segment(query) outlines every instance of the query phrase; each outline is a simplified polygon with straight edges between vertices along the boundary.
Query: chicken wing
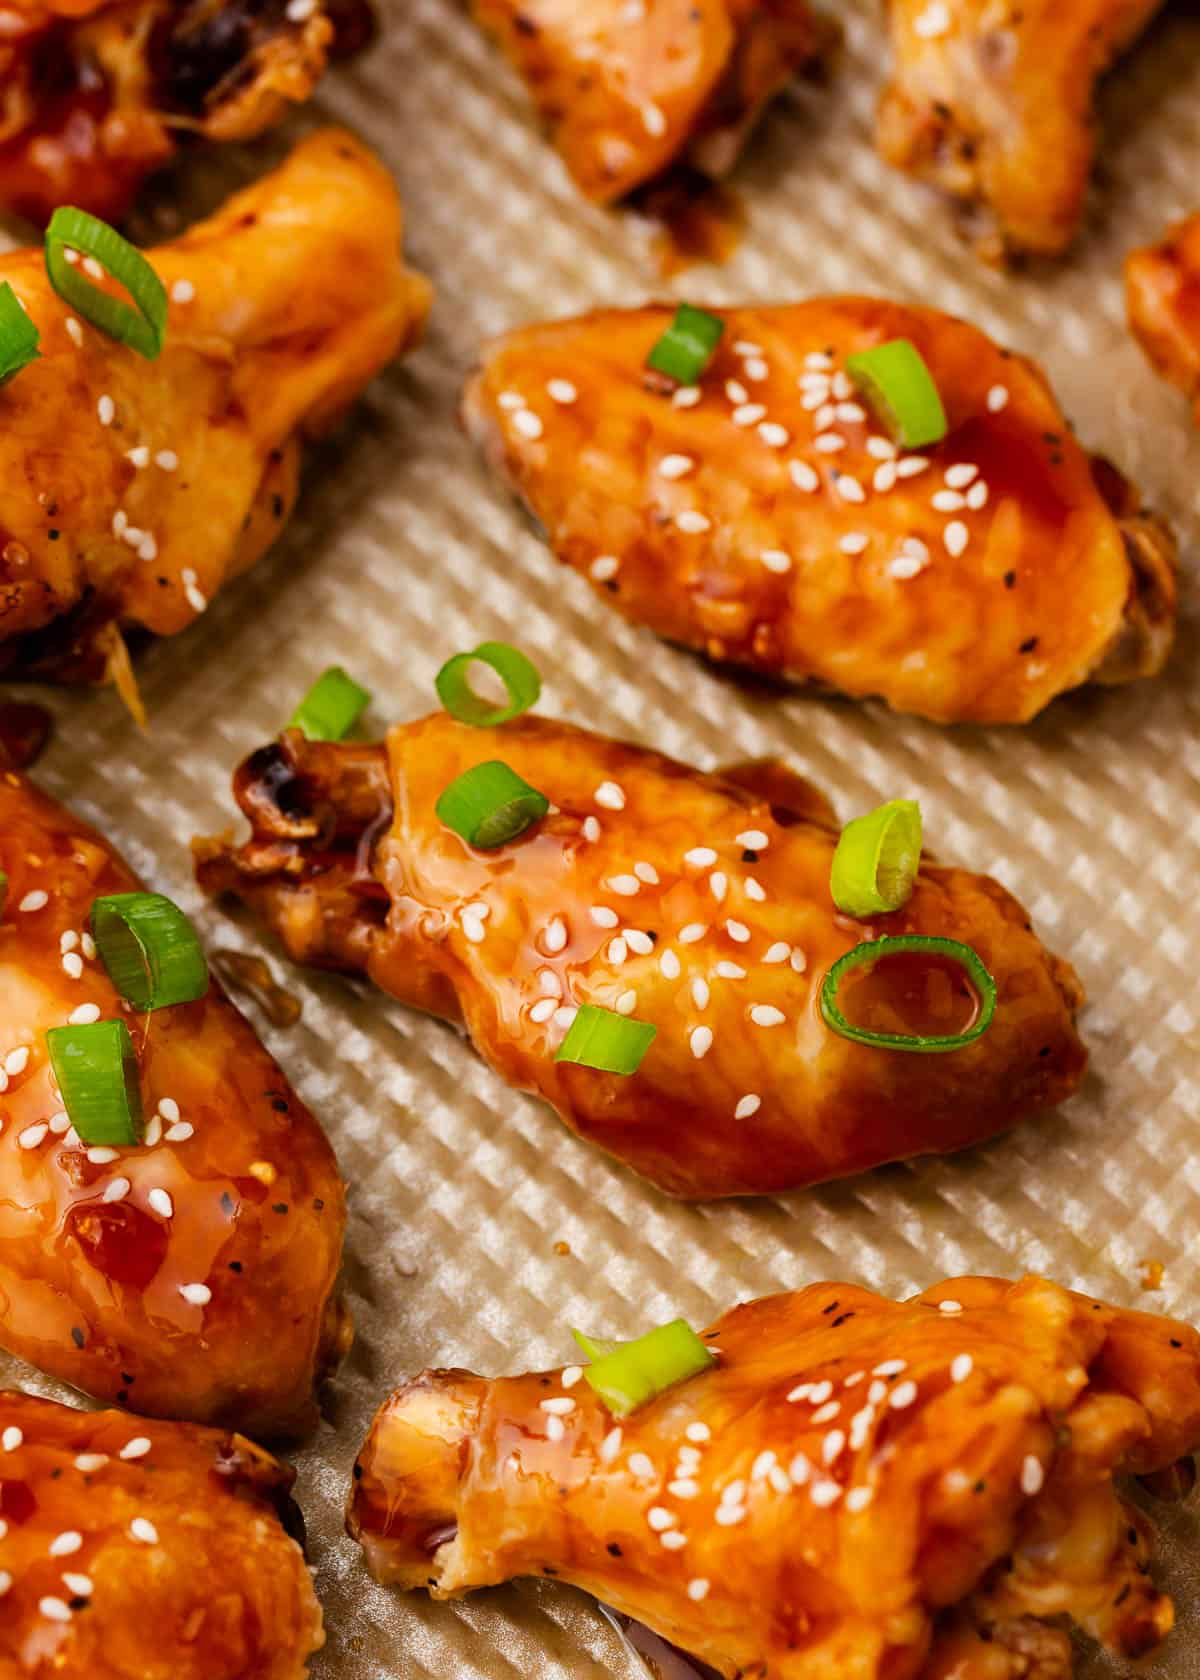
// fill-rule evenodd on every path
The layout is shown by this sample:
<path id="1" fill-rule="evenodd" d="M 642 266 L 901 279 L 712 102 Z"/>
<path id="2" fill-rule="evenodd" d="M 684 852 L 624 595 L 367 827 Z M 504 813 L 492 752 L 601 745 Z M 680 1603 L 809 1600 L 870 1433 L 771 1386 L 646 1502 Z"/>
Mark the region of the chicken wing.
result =
<path id="1" fill-rule="evenodd" d="M 712 178 L 729 172 L 761 109 L 798 70 L 818 56 L 828 36 L 804 0 L 718 0 L 701 8 L 686 0 L 570 0 L 473 0 L 476 19 L 498 41 L 527 86 L 570 173 L 589 199 L 610 204 L 683 163 Z"/>
<path id="2" fill-rule="evenodd" d="M 277 123 L 291 105 L 306 100 L 340 41 L 360 36 L 365 0 L 349 0 L 349 9 L 319 0 L 298 8 L 272 0 L 16 0 L 6 11 L 0 51 L 0 206 L 45 223 L 59 204 L 74 204 L 110 220 L 123 218 L 143 178 L 172 158 L 180 142 L 197 135 L 221 141 L 249 139 Z"/>
<path id="3" fill-rule="evenodd" d="M 1141 346 L 1158 371 L 1195 401 L 1196 424 L 1200 424 L 1200 213 L 1174 226 L 1159 245 L 1132 252 L 1126 262 L 1125 274 L 1130 325 Z"/>
<path id="4" fill-rule="evenodd" d="M 339 1359 L 349 1339 L 349 1321 L 334 1294 L 344 1227 L 344 1192 L 329 1143 L 249 1026 L 214 983 L 203 999 L 138 1015 L 120 1001 L 86 931 L 95 898 L 138 887 L 128 867 L 99 835 L 13 772 L 0 773 L 0 868 L 8 875 L 0 947 L 0 1343 L 53 1375 L 140 1413 L 235 1425 L 265 1436 L 303 1431 L 315 1421 L 314 1382 Z M 99 1017 L 126 1019 L 137 1050 L 146 1127 L 143 1144 L 127 1148 L 86 1148 L 69 1125 L 48 1063 L 45 1029 Z"/>
<path id="5" fill-rule="evenodd" d="M 304 1680 L 308 1657 L 323 1645 L 322 1618 L 302 1552 L 303 1522 L 289 1494 L 294 1472 L 241 1435 L 184 1424 L 143 1424 L 118 1411 L 90 1413 L 8 1390 L 0 1395 L 3 1524 L 0 1528 L 0 1671 L 9 1678 L 55 1675 L 57 1680 L 152 1680 Z"/>
<path id="6" fill-rule="evenodd" d="M 1024 251 L 1055 256 L 1069 245 L 1080 223 L 1096 146 L 1095 88 L 1099 79 L 1136 40 L 1162 6 L 1163 0 L 940 0 L 889 0 L 895 70 L 881 103 L 877 135 L 880 152 L 889 163 L 930 182 L 979 210 L 987 254 Z"/>
<path id="7" fill-rule="evenodd" d="M 381 164 L 347 132 L 327 129 L 304 141 L 277 171 L 232 198 L 215 216 L 150 256 L 172 299 L 165 348 L 153 363 L 76 318 L 50 287 L 40 250 L 0 257 L 0 278 L 9 281 L 41 331 L 43 354 L 0 392 L 0 672 L 72 682 L 116 678 L 136 705 L 121 632 L 131 627 L 169 636 L 190 625 L 224 583 L 252 565 L 279 532 L 296 496 L 302 437 L 330 424 L 377 371 L 418 334 L 428 306 L 428 284 L 404 269 L 399 253 L 400 213 L 393 186 Z"/>
<path id="8" fill-rule="evenodd" d="M 958 1149 L 1064 1097 L 1078 1084 L 1086 1059 L 1072 1020 L 1082 994 L 1073 972 L 1042 949 L 1020 905 L 991 879 L 926 863 L 906 906 L 871 922 L 849 920 L 830 901 L 830 865 L 838 833 L 821 798 L 802 784 L 783 809 L 778 786 L 759 794 L 755 775 L 705 775 L 649 751 L 557 723 L 526 718 L 497 730 L 472 729 L 442 714 L 392 730 L 386 747 L 310 744 L 294 730 L 250 757 L 236 774 L 236 795 L 255 832 L 246 846 L 198 842 L 200 883 L 248 900 L 296 959 L 362 973 L 408 1004 L 465 1024 L 477 1049 L 512 1086 L 542 1095 L 572 1128 L 671 1193 L 692 1198 L 766 1192 L 817 1182 L 917 1153 Z M 862 940 L 887 933 L 952 936 L 975 947 L 997 981 L 1000 1003 L 993 1026 L 969 1047 L 933 1056 L 882 1050 L 834 1034 L 817 1007 L 821 981 L 833 962 Z M 438 821 L 434 805 L 446 785 L 470 767 L 499 759 L 551 800 L 551 815 L 499 851 L 478 852 Z M 956 1031 L 974 1007 L 957 971 L 877 964 L 868 995 L 891 1031 Z M 658 1035 L 637 1072 L 627 1078 L 554 1059 L 579 1005 L 587 1002 L 657 1026 Z"/>
<path id="9" fill-rule="evenodd" d="M 559 559 L 584 574 L 625 617 L 721 660 L 863 696 L 942 722 L 1027 722 L 1058 694 L 1086 682 L 1119 683 L 1160 670 L 1173 638 L 1176 595 L 1173 539 L 1115 470 L 1079 449 L 1041 371 L 955 317 L 871 299 L 842 297 L 791 306 L 724 310 L 724 337 L 699 384 L 672 393 L 646 371 L 646 357 L 672 318 L 664 307 L 608 312 L 516 330 L 492 343 L 464 395 L 464 422 L 488 459 L 529 508 Z M 942 443 L 922 452 L 898 452 L 857 396 L 843 365 L 846 356 L 901 337 L 915 343 L 937 383 L 951 429 Z"/>
<path id="10" fill-rule="evenodd" d="M 1070 1644 L 1057 1619 L 1064 1616 L 1126 1658 L 1154 1648 L 1172 1627 L 1172 1605 L 1149 1578 L 1152 1526 L 1114 1487 L 1114 1474 L 1152 1472 L 1200 1445 L 1200 1335 L 1175 1321 L 1108 1307 L 1032 1276 L 1017 1284 L 978 1278 L 955 1279 L 900 1305 L 853 1285 L 824 1284 L 735 1307 L 704 1334 L 718 1362 L 617 1421 L 575 1367 L 492 1381 L 464 1371 L 429 1371 L 397 1390 L 378 1413 L 356 1464 L 348 1520 L 376 1578 L 446 1598 L 525 1575 L 561 1576 L 710 1663 L 720 1676 L 778 1680 L 853 1675 L 859 1680 L 1011 1680 L 1070 1676 Z"/>

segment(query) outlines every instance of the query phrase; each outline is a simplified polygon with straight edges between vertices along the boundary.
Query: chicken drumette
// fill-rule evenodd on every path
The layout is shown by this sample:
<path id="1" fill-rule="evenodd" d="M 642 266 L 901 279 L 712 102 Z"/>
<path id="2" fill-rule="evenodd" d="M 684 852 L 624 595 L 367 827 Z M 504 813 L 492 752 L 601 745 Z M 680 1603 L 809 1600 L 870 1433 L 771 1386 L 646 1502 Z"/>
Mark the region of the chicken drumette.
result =
<path id="1" fill-rule="evenodd" d="M 325 129 L 302 143 L 280 168 L 230 200 L 214 217 L 148 255 L 171 297 L 165 346 L 154 362 L 78 319 L 51 288 L 40 249 L 0 257 L 0 280 L 8 280 L 40 330 L 42 355 L 0 391 L 0 673 L 65 681 L 117 680 L 136 707 L 122 631 L 130 628 L 171 635 L 190 624 L 225 583 L 253 564 L 279 532 L 296 496 L 303 438 L 328 425 L 421 327 L 430 297 L 425 280 L 405 270 L 400 255 L 400 209 L 383 166 L 347 132 Z"/>
<path id="2" fill-rule="evenodd" d="M 1024 251 L 1053 255 L 1066 249 L 1079 227 L 1096 145 L 1095 90 L 1097 81 L 1133 43 L 1161 8 L 1160 0 L 956 0 L 889 0 L 895 68 L 879 114 L 878 145 L 885 160 L 938 186 L 979 210 L 987 254 Z"/>
<path id="3" fill-rule="evenodd" d="M 729 172 L 760 110 L 799 69 L 817 57 L 830 32 L 815 20 L 806 0 L 715 0 L 701 7 L 688 0 L 572 0 L 473 0 L 476 19 L 498 41 L 526 83 L 571 175 L 590 200 L 610 204 L 684 164 L 710 178 Z"/>
<path id="4" fill-rule="evenodd" d="M 787 1680 L 850 1674 L 862 1680 L 1069 1680 L 1073 1659 L 1064 1617 L 1126 1659 L 1145 1654 L 1171 1630 L 1174 1610 L 1149 1577 L 1153 1526 L 1114 1484 L 1114 1475 L 1162 1472 L 1200 1445 L 1200 1336 L 1173 1320 L 1112 1308 L 1031 1276 L 1018 1284 L 962 1277 L 901 1304 L 848 1284 L 824 1284 L 735 1307 L 705 1333 L 717 1363 L 617 1420 L 576 1366 L 493 1381 L 462 1371 L 429 1371 L 397 1390 L 377 1415 L 355 1469 L 348 1523 L 377 1579 L 449 1598 L 524 1575 L 555 1576 L 580 1586 L 703 1659 L 723 1677 Z"/>
<path id="5" fill-rule="evenodd" d="M 234 787 L 255 832 L 246 846 L 198 842 L 198 875 L 206 889 L 233 892 L 256 908 L 295 959 L 365 974 L 404 1002 L 466 1025 L 479 1052 L 514 1086 L 541 1094 L 571 1127 L 674 1195 L 703 1197 L 771 1191 L 821 1181 L 916 1153 L 960 1149 L 1066 1096 L 1078 1084 L 1086 1059 L 1072 1020 L 1082 994 L 1072 970 L 1041 947 L 1020 904 L 990 878 L 926 863 L 904 908 L 866 922 L 843 916 L 830 899 L 830 865 L 839 832 L 821 795 L 771 765 L 704 775 L 658 754 L 551 721 L 523 719 L 499 729 L 473 729 L 441 714 L 392 730 L 386 747 L 312 744 L 293 730 L 243 763 Z M 974 946 L 997 982 L 1000 1003 L 992 1027 L 965 1049 L 933 1055 L 880 1050 L 836 1035 L 821 1016 L 817 996 L 830 965 L 863 940 L 887 934 L 945 935 Z M 547 797 L 553 809 L 541 823 L 497 850 L 477 851 L 439 821 L 434 807 L 446 785 L 473 766 L 499 759 Z M 976 1005 L 956 974 L 890 961 L 877 964 L 859 1002 L 891 1031 L 955 1032 Z M 581 1003 L 654 1024 L 659 1032 L 637 1072 L 625 1077 L 554 1059 Z"/>
<path id="6" fill-rule="evenodd" d="M 1160 244 L 1132 252 L 1126 263 L 1127 301 L 1131 328 L 1156 369 L 1194 400 L 1197 421 L 1200 425 L 1200 213 L 1175 225 Z"/>
<path id="7" fill-rule="evenodd" d="M 144 177 L 173 157 L 180 142 L 195 135 L 222 141 L 248 139 L 278 122 L 290 106 L 307 99 L 334 49 L 355 44 L 364 35 L 365 0 L 334 5 L 318 0 L 294 13 L 282 0 L 15 0 L 7 7 L 0 45 L 0 206 L 44 223 L 61 203 L 77 205 L 110 220 L 122 218 Z"/>
<path id="8" fill-rule="evenodd" d="M 7 1679 L 53 1675 L 56 1680 L 146 1680 L 304 1680 L 308 1657 L 323 1644 L 322 1618 L 302 1552 L 303 1523 L 289 1494 L 294 1472 L 241 1435 L 184 1424 L 146 1423 L 118 1411 L 86 1412 L 9 1390 L 0 1394 L 0 1453 L 3 1523 L 0 1527 L 0 1670 Z"/>
<path id="9" fill-rule="evenodd" d="M 795 305 L 720 311 L 725 333 L 699 383 L 672 391 L 646 369 L 647 356 L 672 319 L 664 307 L 605 312 L 516 330 L 491 344 L 464 397 L 464 421 L 488 459 L 530 509 L 559 559 L 582 573 L 625 616 L 720 660 L 866 697 L 942 722 L 1027 722 L 1056 696 L 1085 682 L 1119 683 L 1160 670 L 1175 632 L 1174 540 L 1118 472 L 1080 449 L 1041 371 L 958 318 L 872 299 L 843 297 Z M 936 383 L 950 427 L 943 441 L 925 450 L 898 450 L 871 415 L 845 370 L 846 357 L 899 338 L 915 344 Z"/>
<path id="10" fill-rule="evenodd" d="M 139 1015 L 119 998 L 91 942 L 87 921 L 95 898 L 138 887 L 126 865 L 102 837 L 14 772 L 0 772 L 0 869 L 8 876 L 0 938 L 0 1344 L 57 1377 L 141 1413 L 232 1425 L 260 1435 L 298 1434 L 315 1422 L 314 1384 L 339 1358 L 349 1340 L 350 1322 L 334 1295 L 344 1226 L 344 1192 L 330 1144 L 250 1027 L 214 982 L 201 999 Z M 75 1134 L 54 1082 L 45 1030 L 97 1018 L 126 1020 L 137 1052 L 145 1134 L 136 1146 L 90 1148 Z"/>

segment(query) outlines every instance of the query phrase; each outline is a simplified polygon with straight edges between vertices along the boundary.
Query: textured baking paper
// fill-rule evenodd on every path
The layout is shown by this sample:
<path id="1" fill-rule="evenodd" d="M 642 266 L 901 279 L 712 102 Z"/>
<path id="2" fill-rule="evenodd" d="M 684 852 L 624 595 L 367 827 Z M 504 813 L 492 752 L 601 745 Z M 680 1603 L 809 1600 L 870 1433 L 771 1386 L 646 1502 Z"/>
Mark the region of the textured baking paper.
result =
<path id="1" fill-rule="evenodd" d="M 903 1294 L 960 1271 L 1040 1271 L 1119 1301 L 1200 1318 L 1194 1256 L 1200 1222 L 1200 1000 L 1200 825 L 1196 607 L 1189 585 L 1178 651 L 1164 681 L 1062 700 L 1026 731 L 943 730 L 867 705 L 749 691 L 623 623 L 554 561 L 478 463 L 455 425 L 456 393 L 482 336 L 523 321 L 675 291 L 700 301 L 783 300 L 832 289 L 892 292 L 961 313 L 1045 363 L 1085 442 L 1113 454 L 1180 529 L 1186 570 L 1200 530 L 1200 445 L 1181 398 L 1159 385 L 1123 329 L 1120 258 L 1200 200 L 1200 15 L 1189 5 L 1164 21 L 1120 71 L 1104 100 L 1108 141 L 1087 234 L 1068 263 L 1007 277 L 977 265 L 927 191 L 887 171 L 869 144 L 884 41 L 875 0 L 846 0 L 847 52 L 830 89 L 800 89 L 774 106 L 737 177 L 750 216 L 746 238 L 729 266 L 659 283 L 636 222 L 584 206 L 531 122 L 523 93 L 453 0 L 392 0 L 377 47 L 328 79 L 309 119 L 348 121 L 385 155 L 405 195 L 411 253 L 438 291 L 426 345 L 376 383 L 354 419 L 312 459 L 300 512 L 273 552 L 184 635 L 151 651 L 138 668 L 153 727 L 142 737 L 111 693 L 54 697 L 59 729 L 38 778 L 110 834 L 147 878 L 195 911 L 209 944 L 263 949 L 253 927 L 201 902 L 191 883 L 186 840 L 230 823 L 230 768 L 277 727 L 318 671 L 338 660 L 374 691 L 377 726 L 430 709 L 432 675 L 448 653 L 492 636 L 519 640 L 546 675 L 546 708 L 710 766 L 736 756 L 780 752 L 830 790 L 845 815 L 897 794 L 921 798 L 931 841 L 946 858 L 993 872 L 1030 905 L 1043 938 L 1077 964 L 1092 998 L 1083 1023 L 1095 1059 L 1082 1093 L 1059 1113 L 955 1159 L 899 1166 L 803 1195 L 705 1207 L 677 1206 L 566 1132 L 546 1107 L 510 1093 L 452 1032 L 354 984 L 274 968 L 305 1005 L 299 1026 L 264 1036 L 332 1134 L 352 1193 L 345 1276 L 359 1336 L 318 1437 L 299 1455 L 300 1487 L 329 1634 L 315 1680 L 633 1679 L 642 1670 L 583 1596 L 547 1583 L 496 1590 L 451 1607 L 375 1587 L 340 1524 L 354 1450 L 388 1385 L 430 1363 L 497 1373 L 567 1359 L 571 1323 L 621 1336 L 680 1312 L 698 1325 L 737 1300 L 834 1276 Z M 1177 1596 L 1181 1627 L 1149 1673 L 1178 1680 L 1197 1674 L 1200 1526 L 1196 1503 L 1168 1520 L 1164 1577 Z M 249 152 L 197 156 L 164 192 L 142 232 L 198 212 L 281 150 L 279 136 Z M 7 1358 L 0 1376 L 46 1393 L 57 1389 Z M 1139 1291 L 1138 1260 L 1164 1262 L 1162 1290 Z M 1092 1657 L 1088 1677 L 1116 1670 Z"/>

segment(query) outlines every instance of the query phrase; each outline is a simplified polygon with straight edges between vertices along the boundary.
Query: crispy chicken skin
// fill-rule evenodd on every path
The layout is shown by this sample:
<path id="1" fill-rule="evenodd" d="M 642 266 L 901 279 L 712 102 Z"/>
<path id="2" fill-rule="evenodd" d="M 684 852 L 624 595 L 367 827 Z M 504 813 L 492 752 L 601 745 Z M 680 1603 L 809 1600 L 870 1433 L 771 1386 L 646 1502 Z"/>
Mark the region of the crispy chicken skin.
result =
<path id="1" fill-rule="evenodd" d="M 8 874 L 8 894 L 0 926 L 0 1057 L 6 1069 L 0 1101 L 0 1344 L 60 1379 L 141 1413 L 237 1426 L 261 1436 L 302 1433 L 316 1421 L 313 1383 L 340 1358 L 349 1339 L 349 1321 L 334 1296 L 344 1225 L 344 1191 L 328 1141 L 249 1026 L 214 983 L 202 1000 L 138 1016 L 123 1004 L 83 937 L 93 899 L 139 885 L 122 860 L 98 834 L 13 772 L 0 773 L 0 868 Z M 127 1022 L 138 1052 L 146 1134 L 143 1145 L 89 1154 L 70 1128 L 52 1082 L 44 1035 L 86 1004 Z"/>
<path id="2" fill-rule="evenodd" d="M 0 46 L 0 206 L 45 223 L 60 204 L 74 204 L 112 221 L 123 217 L 145 175 L 170 160 L 182 140 L 197 135 L 221 141 L 249 139 L 277 123 L 291 105 L 305 101 L 321 76 L 336 38 L 331 5 L 318 0 L 304 20 L 290 20 L 285 0 L 15 0 L 6 11 Z M 354 17 L 345 17 L 342 34 L 356 34 Z M 354 12 L 365 10 L 365 0 L 351 0 Z"/>
<path id="3" fill-rule="evenodd" d="M 1125 272 L 1130 327 L 1152 363 L 1163 376 L 1181 388 L 1195 403 L 1196 421 L 1200 425 L 1200 213 L 1174 226 L 1160 244 L 1135 251 L 1127 258 Z"/>
<path id="4" fill-rule="evenodd" d="M 895 69 L 880 106 L 877 138 L 880 152 L 889 163 L 932 183 L 980 211 L 988 255 L 1020 251 L 1056 256 L 1070 244 L 1080 224 L 1096 147 L 1095 89 L 1097 81 L 1131 45 L 1161 8 L 1162 0 L 943 0 L 888 0 Z"/>
<path id="5" fill-rule="evenodd" d="M 687 0 L 569 0 L 472 0 L 476 19 L 499 43 L 524 80 L 571 175 L 588 199 L 604 204 L 615 202 L 682 162 L 713 178 L 729 172 L 760 110 L 800 68 L 817 57 L 828 36 L 804 0 L 715 0 L 701 8 Z"/>
<path id="6" fill-rule="evenodd" d="M 300 1546 L 304 1525 L 289 1494 L 294 1472 L 241 1435 L 184 1424 L 145 1424 L 118 1411 L 88 1413 L 18 1392 L 0 1392 L 4 1529 L 0 1537 L 0 1673 L 8 1680 L 158 1680 L 304 1680 L 308 1657 L 323 1644 L 322 1617 Z"/>
<path id="7" fill-rule="evenodd" d="M 943 722 L 1027 722 L 1057 695 L 1088 681 L 1121 682 L 1159 671 L 1172 644 L 1176 594 L 1173 540 L 1120 475 L 1079 448 L 1042 372 L 958 318 L 873 299 L 835 296 L 792 306 L 723 310 L 724 337 L 699 386 L 673 396 L 645 369 L 646 356 L 672 319 L 668 307 L 610 311 L 516 330 L 492 342 L 465 392 L 463 420 L 487 459 L 529 508 L 559 559 L 582 573 L 625 617 L 720 660 L 863 697 L 881 695 L 892 707 Z M 943 443 L 899 456 L 844 374 L 845 356 L 900 337 L 915 343 L 936 380 L 951 428 Z"/>
<path id="8" fill-rule="evenodd" d="M 149 256 L 172 297 L 165 349 L 153 363 L 75 318 L 50 287 L 40 250 L 0 257 L 0 279 L 9 280 L 41 331 L 43 356 L 0 390 L 0 672 L 66 681 L 118 678 L 132 695 L 121 629 L 135 627 L 168 636 L 188 626 L 223 585 L 255 562 L 281 529 L 296 496 L 303 436 L 324 429 L 421 327 L 430 298 L 426 281 L 404 269 L 400 254 L 400 208 L 383 165 L 351 135 L 331 128 L 303 141 L 280 168 L 229 200 L 215 216 Z"/>
<path id="9" fill-rule="evenodd" d="M 983 1278 L 954 1279 L 903 1304 L 836 1282 L 758 1300 L 729 1311 L 706 1334 L 719 1363 L 616 1422 L 577 1367 L 492 1381 L 464 1371 L 428 1371 L 397 1390 L 377 1414 L 355 1469 L 347 1522 L 377 1579 L 448 1598 L 524 1575 L 554 1575 L 578 1585 L 701 1658 L 728 1680 L 1022 1680 L 1069 1680 L 1068 1634 L 1047 1619 L 1066 1617 L 1125 1658 L 1153 1649 L 1172 1627 L 1173 1608 L 1148 1576 L 1152 1525 L 1115 1490 L 1113 1474 L 1157 1471 L 1200 1444 L 1200 1336 L 1173 1320 L 1117 1310 L 1030 1276 L 1018 1284 Z"/>
<path id="10" fill-rule="evenodd" d="M 254 831 L 249 844 L 198 843 L 200 883 L 247 900 L 298 960 L 364 973 L 403 1002 L 464 1023 L 478 1051 L 512 1086 L 542 1095 L 570 1126 L 670 1193 L 691 1198 L 767 1192 L 822 1181 L 917 1153 L 960 1149 L 1068 1095 L 1086 1065 L 1072 1015 L 1082 996 L 1075 974 L 1041 947 L 1020 905 L 992 879 L 927 863 L 905 908 L 869 922 L 843 917 L 829 899 L 829 870 L 838 831 L 822 798 L 795 778 L 781 791 L 779 771 L 705 775 L 646 750 L 555 722 L 526 718 L 497 730 L 473 730 L 442 713 L 392 730 L 385 748 L 310 744 L 292 730 L 244 762 L 234 788 Z M 935 1056 L 863 1047 L 831 1032 L 817 1010 L 819 984 L 834 960 L 864 939 L 905 932 L 952 936 L 977 948 L 999 985 L 996 1022 L 971 1047 Z M 537 827 L 496 852 L 474 851 L 434 814 L 439 793 L 471 765 L 502 759 L 557 808 Z M 955 1031 L 971 1008 L 956 971 L 878 967 L 861 995 L 892 1030 Z M 658 1035 L 636 1074 L 628 1078 L 554 1060 L 576 1005 L 588 1001 L 657 1025 Z"/>

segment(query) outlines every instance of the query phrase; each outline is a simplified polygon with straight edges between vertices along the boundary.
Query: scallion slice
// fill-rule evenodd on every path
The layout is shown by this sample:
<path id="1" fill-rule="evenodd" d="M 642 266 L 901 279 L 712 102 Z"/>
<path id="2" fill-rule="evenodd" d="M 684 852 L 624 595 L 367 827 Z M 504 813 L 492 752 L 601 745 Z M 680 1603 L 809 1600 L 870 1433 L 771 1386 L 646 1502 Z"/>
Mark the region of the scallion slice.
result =
<path id="1" fill-rule="evenodd" d="M 707 312 L 685 303 L 678 306 L 672 323 L 656 342 L 648 355 L 646 365 L 681 385 L 694 385 L 708 366 L 724 331 L 725 321 Z"/>
<path id="2" fill-rule="evenodd" d="M 476 848 L 488 850 L 497 848 L 516 838 L 548 813 L 550 802 L 502 761 L 487 761 L 467 770 L 448 786 L 438 798 L 435 808 L 438 819 Z"/>
<path id="3" fill-rule="evenodd" d="M 18 299 L 10 283 L 6 281 L 0 284 L 0 386 L 5 383 L 30 363 L 40 357 L 40 334 Z"/>
<path id="4" fill-rule="evenodd" d="M 49 1028 L 45 1035 L 51 1063 L 67 1114 L 80 1139 L 87 1145 L 132 1145 L 140 1142 L 143 1122 L 138 1063 L 130 1035 L 124 1021 L 107 1020 L 86 1024 Z"/>
<path id="5" fill-rule="evenodd" d="M 909 340 L 898 339 L 846 357 L 846 371 L 859 386 L 879 418 L 888 428 L 895 442 L 906 448 L 921 448 L 941 441 L 948 432 L 948 421 L 936 383 L 922 355 Z"/>
<path id="6" fill-rule="evenodd" d="M 589 1360 L 596 1362 L 616 1352 L 622 1345 L 620 1341 L 597 1339 L 576 1328 L 571 1330 L 573 1338 Z"/>
<path id="7" fill-rule="evenodd" d="M 820 1005 L 823 1018 L 835 1033 L 847 1039 L 875 1047 L 918 1053 L 939 1053 L 957 1050 L 977 1040 L 989 1028 L 997 1007 L 997 987 L 994 979 L 974 948 L 951 938 L 903 934 L 862 943 L 844 954 L 829 970 L 821 986 Z M 979 1006 L 976 1018 L 963 1033 L 950 1035 L 913 1035 L 871 1031 L 849 1023 L 839 1005 L 838 996 L 844 976 L 853 969 L 902 952 L 920 952 L 950 959 L 964 970 L 978 994 Z"/>
<path id="8" fill-rule="evenodd" d="M 323 672 L 297 707 L 290 720 L 289 727 L 300 729 L 308 739 L 334 742 L 342 740 L 354 726 L 371 699 L 370 693 L 359 685 L 339 666 L 332 666 Z"/>
<path id="9" fill-rule="evenodd" d="M 48 278 L 59 296 L 92 324 L 146 358 L 155 359 L 161 352 L 166 332 L 168 297 L 162 282 L 144 255 L 104 221 L 76 207 L 63 207 L 56 210 L 46 230 L 44 250 Z M 82 270 L 82 265 L 68 261 L 67 250 L 93 258 L 129 293 L 135 308 L 97 288 Z"/>
<path id="10" fill-rule="evenodd" d="M 715 1358 L 684 1319 L 676 1319 L 631 1342 L 619 1344 L 584 1370 L 585 1379 L 615 1417 L 625 1417 L 665 1391 L 715 1365 Z M 589 1340 L 576 1331 L 575 1338 L 586 1349 Z M 593 1343 L 598 1347 L 610 1344 Z"/>
<path id="11" fill-rule="evenodd" d="M 498 726 L 514 719 L 537 703 L 541 689 L 540 676 L 535 666 L 518 649 L 501 642 L 485 642 L 472 651 L 458 654 L 444 664 L 435 678 L 436 691 L 446 711 L 458 721 L 480 728 Z M 474 692 L 470 685 L 469 670 L 473 662 L 485 663 L 501 678 L 510 699 L 507 706 L 492 704 Z"/>
<path id="12" fill-rule="evenodd" d="M 155 893 L 133 892 L 97 898 L 91 907 L 90 924 L 98 952 L 118 993 L 140 1010 L 149 1011 L 195 1000 L 205 995 L 209 982 L 207 962 L 195 932 L 183 911 L 167 897 Z"/>
<path id="13" fill-rule="evenodd" d="M 568 1062 L 615 1074 L 628 1075 L 636 1072 L 658 1031 L 654 1025 L 621 1015 L 599 1006 L 585 1004 L 580 1007 L 556 1054 L 555 1062 Z"/>
<path id="14" fill-rule="evenodd" d="M 842 831 L 833 858 L 830 883 L 834 904 L 848 915 L 859 917 L 899 909 L 910 897 L 919 866 L 922 843 L 922 823 L 919 803 L 912 800 L 894 800 L 848 823 Z"/>

